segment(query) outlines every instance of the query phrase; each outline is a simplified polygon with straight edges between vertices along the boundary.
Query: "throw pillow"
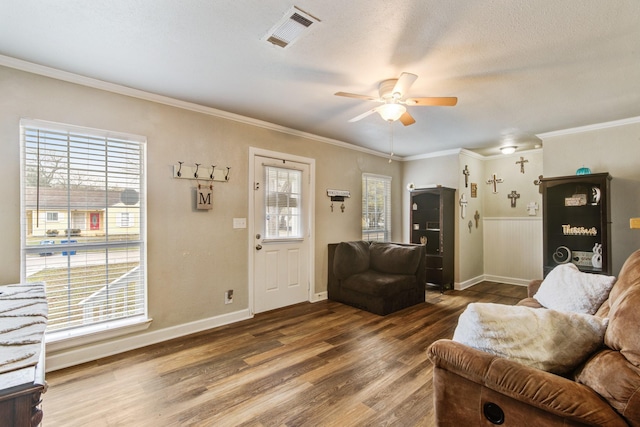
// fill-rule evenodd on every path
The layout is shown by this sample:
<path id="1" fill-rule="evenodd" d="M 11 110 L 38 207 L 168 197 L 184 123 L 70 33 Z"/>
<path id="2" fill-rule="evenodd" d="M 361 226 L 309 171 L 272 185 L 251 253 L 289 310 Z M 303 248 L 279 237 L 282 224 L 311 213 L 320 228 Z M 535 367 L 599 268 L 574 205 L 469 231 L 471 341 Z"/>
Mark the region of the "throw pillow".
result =
<path id="1" fill-rule="evenodd" d="M 488 303 L 470 303 L 461 315 L 454 333 L 453 340 L 485 352 L 513 360 L 519 363 L 556 374 L 563 374 L 571 371 L 581 363 L 603 343 L 608 320 L 594 316 L 578 313 L 571 313 L 520 306 L 511 306 Z"/>
<path id="2" fill-rule="evenodd" d="M 590 314 L 594 314 L 607 298 L 615 281 L 615 277 L 581 272 L 573 263 L 558 265 L 547 275 L 534 297 L 544 307 L 555 310 Z"/>

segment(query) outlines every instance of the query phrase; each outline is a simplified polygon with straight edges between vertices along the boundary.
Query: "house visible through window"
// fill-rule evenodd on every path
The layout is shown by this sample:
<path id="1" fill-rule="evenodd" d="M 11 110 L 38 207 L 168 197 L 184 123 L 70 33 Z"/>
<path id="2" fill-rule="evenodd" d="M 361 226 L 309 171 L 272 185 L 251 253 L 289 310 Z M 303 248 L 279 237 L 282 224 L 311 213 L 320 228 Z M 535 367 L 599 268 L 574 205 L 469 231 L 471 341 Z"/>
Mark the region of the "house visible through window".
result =
<path id="1" fill-rule="evenodd" d="M 128 212 L 120 212 L 122 213 L 118 213 L 117 221 L 117 225 L 120 227 L 130 227 L 130 215 L 132 215 Z"/>
<path id="2" fill-rule="evenodd" d="M 22 196 L 21 265 L 22 283 L 45 282 L 49 308 L 47 340 L 52 336 L 80 336 L 128 324 L 147 321 L 145 246 L 145 140 L 141 137 L 25 119 L 21 123 L 21 166 Z"/>
<path id="3" fill-rule="evenodd" d="M 391 236 L 391 177 L 371 174 L 363 174 L 362 179 L 362 239 L 369 241 L 389 241 Z"/>

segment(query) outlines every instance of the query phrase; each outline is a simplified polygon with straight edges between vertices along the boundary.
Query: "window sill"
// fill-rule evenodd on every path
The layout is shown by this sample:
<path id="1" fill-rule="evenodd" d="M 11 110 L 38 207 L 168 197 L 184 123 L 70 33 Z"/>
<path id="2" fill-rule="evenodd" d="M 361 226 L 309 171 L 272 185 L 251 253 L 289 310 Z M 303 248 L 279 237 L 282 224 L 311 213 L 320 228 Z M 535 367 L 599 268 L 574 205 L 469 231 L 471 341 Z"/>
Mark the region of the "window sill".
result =
<path id="1" fill-rule="evenodd" d="M 92 325 L 67 331 L 57 331 L 45 333 L 46 352 L 52 352 L 88 344 L 99 341 L 107 340 L 112 338 L 145 330 L 151 325 L 152 319 L 144 316 L 129 318 Z"/>

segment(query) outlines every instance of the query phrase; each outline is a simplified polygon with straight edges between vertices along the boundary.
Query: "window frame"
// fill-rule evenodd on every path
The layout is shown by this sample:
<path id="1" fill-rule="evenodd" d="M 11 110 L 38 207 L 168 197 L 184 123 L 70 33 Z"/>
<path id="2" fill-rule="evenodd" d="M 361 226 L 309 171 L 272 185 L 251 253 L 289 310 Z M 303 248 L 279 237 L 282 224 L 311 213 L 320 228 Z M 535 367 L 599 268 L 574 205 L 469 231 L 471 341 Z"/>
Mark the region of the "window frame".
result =
<path id="1" fill-rule="evenodd" d="M 26 201 L 27 189 L 27 129 L 38 129 L 51 132 L 66 133 L 68 138 L 79 136 L 105 139 L 105 152 L 108 151 L 109 141 L 125 141 L 136 144 L 141 158 L 137 167 L 140 193 L 139 208 L 139 235 L 137 240 L 129 240 L 128 245 L 138 248 L 140 254 L 139 267 L 142 270 L 139 287 L 142 292 L 142 298 L 135 298 L 143 305 L 135 314 L 104 320 L 95 321 L 66 329 L 47 331 L 45 338 L 48 350 L 57 350 L 102 340 L 146 329 L 150 326 L 151 320 L 148 313 L 147 235 L 146 202 L 147 185 L 146 181 L 147 169 L 146 137 L 137 135 L 32 119 L 20 119 L 20 140 L 21 232 L 20 250 L 21 254 L 21 283 L 28 283 L 27 270 L 27 255 L 38 251 L 37 246 L 27 245 L 27 205 Z M 70 240 L 69 252 L 85 248 L 98 249 L 111 249 L 123 246 L 122 242 L 105 240 L 99 243 L 92 242 L 82 243 Z M 70 200 L 64 209 L 71 213 Z M 105 172 L 106 181 L 113 175 Z M 67 171 L 72 169 L 67 165 Z M 108 272 L 109 266 L 105 266 Z"/>
<path id="2" fill-rule="evenodd" d="M 362 180 L 362 239 L 366 241 L 391 241 L 391 192 L 392 176 L 367 173 L 362 173 Z M 368 190 L 369 185 L 383 185 L 382 196 L 382 204 L 384 205 L 375 211 L 381 214 L 385 225 L 381 228 L 372 228 L 367 226 L 367 218 L 371 216 L 369 199 L 370 193 Z"/>

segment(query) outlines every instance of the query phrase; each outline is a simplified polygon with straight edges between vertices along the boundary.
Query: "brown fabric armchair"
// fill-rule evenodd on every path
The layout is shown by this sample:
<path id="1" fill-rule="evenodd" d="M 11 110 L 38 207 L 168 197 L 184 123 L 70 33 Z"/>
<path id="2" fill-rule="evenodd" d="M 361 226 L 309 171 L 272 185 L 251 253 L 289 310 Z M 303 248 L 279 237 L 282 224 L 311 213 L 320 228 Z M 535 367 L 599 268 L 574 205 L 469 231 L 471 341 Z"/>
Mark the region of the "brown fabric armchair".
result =
<path id="1" fill-rule="evenodd" d="M 335 244 L 329 244 L 328 261 L 328 299 L 350 305 L 380 315 L 386 315 L 399 310 L 425 301 L 426 260 L 425 247 L 421 245 L 381 242 L 352 241 Z"/>
<path id="2" fill-rule="evenodd" d="M 604 346 L 597 350 L 583 363 L 565 377 L 538 370 L 501 357 L 482 352 L 450 340 L 438 340 L 428 348 L 428 355 L 434 365 L 434 400 L 437 426 L 487 426 L 499 424 L 506 426 L 640 426 L 640 250 L 635 252 L 627 259 L 608 298 L 596 312 L 596 316 L 609 317 L 609 324 L 605 335 Z M 533 297 L 541 281 L 534 281 L 529 286 L 529 297 L 518 304 L 543 309 Z"/>

